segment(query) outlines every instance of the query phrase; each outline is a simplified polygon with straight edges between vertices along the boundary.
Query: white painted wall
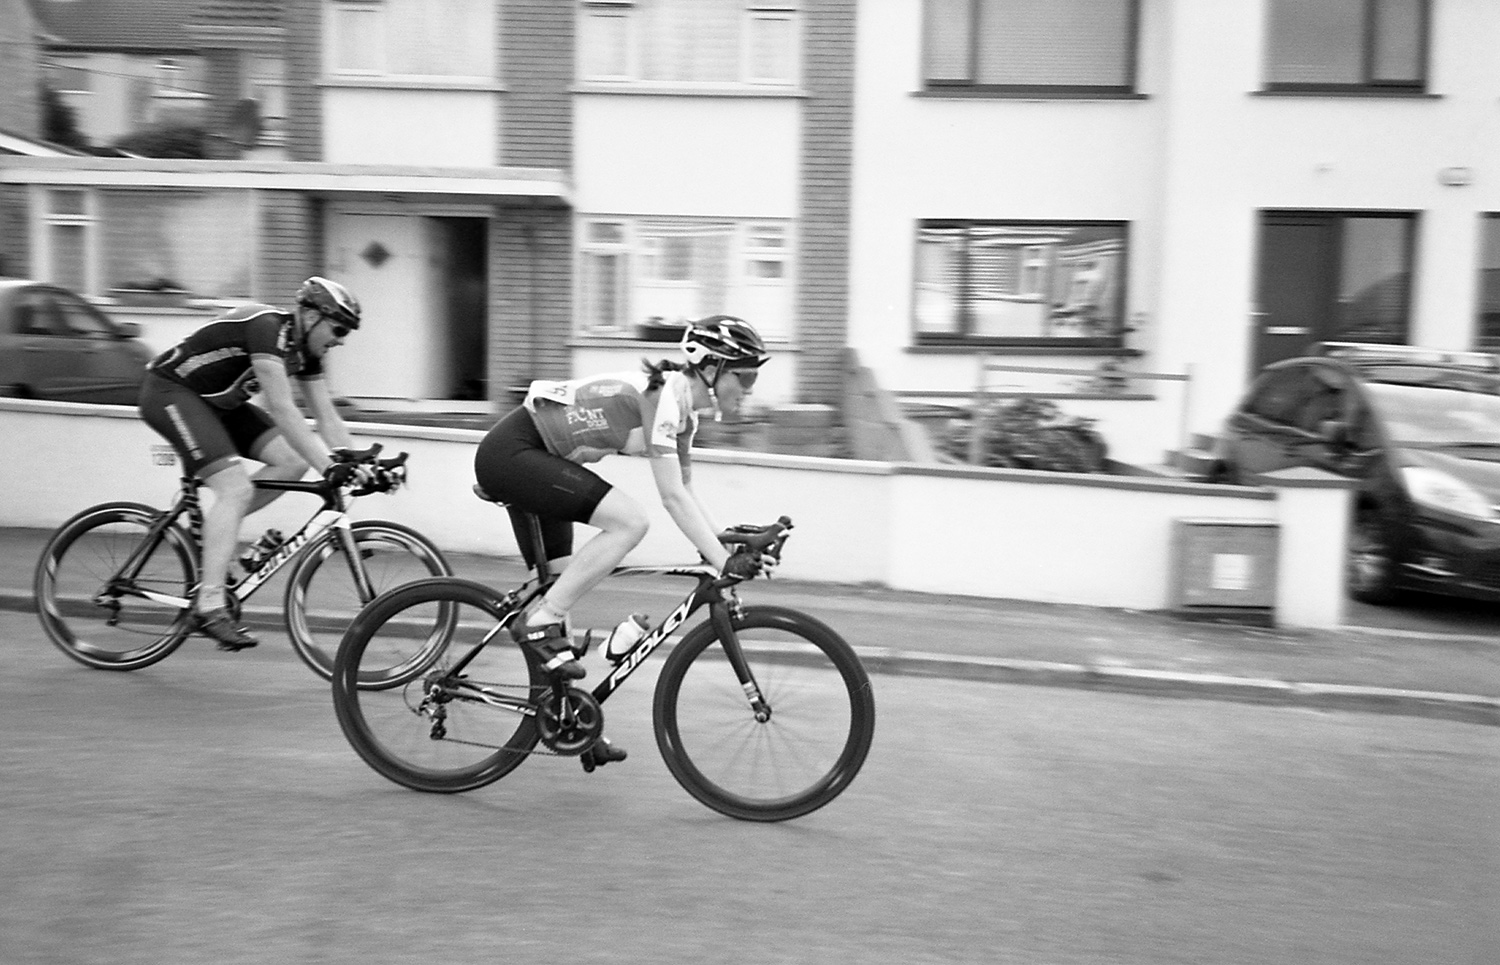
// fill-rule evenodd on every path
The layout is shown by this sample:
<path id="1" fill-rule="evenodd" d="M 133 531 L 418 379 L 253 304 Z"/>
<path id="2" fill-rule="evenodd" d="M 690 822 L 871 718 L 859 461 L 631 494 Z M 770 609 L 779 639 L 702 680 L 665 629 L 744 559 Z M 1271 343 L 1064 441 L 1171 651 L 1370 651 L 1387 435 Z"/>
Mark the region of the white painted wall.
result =
<path id="1" fill-rule="evenodd" d="M 500 154 L 498 94 L 488 91 L 402 89 L 396 88 L 328 87 L 323 89 L 323 160 L 339 163 L 422 165 L 445 167 L 481 167 L 497 165 Z"/>
<path id="2" fill-rule="evenodd" d="M 846 583 L 872 582 L 900 589 L 1152 610 L 1166 607 L 1170 599 L 1169 551 L 1173 520 L 1211 518 L 1276 523 L 1304 546 L 1342 545 L 1344 512 L 1293 512 L 1286 496 L 1269 490 L 1004 470 L 974 470 L 700 450 L 694 452 L 695 486 L 721 526 L 791 516 L 797 529 L 780 572 L 792 579 Z M 97 501 L 130 499 L 164 507 L 176 491 L 178 469 L 153 460 L 162 443 L 130 408 L 0 399 L 0 433 L 13 453 L 46 455 L 0 462 L 0 486 L 12 497 L 0 503 L 0 526 L 51 527 Z M 361 425 L 357 438 L 412 453 L 410 486 L 400 493 L 360 499 L 355 514 L 411 524 L 449 551 L 518 555 L 505 513 L 472 495 L 472 458 L 481 432 Z M 675 562 L 693 558 L 692 550 L 654 499 L 646 461 L 614 456 L 597 464 L 600 473 L 640 499 L 650 512 L 653 527 L 631 562 Z M 1315 554 L 1318 570 L 1283 592 L 1315 598 L 1288 600 L 1284 609 L 1305 625 L 1336 625 L 1341 609 L 1341 554 Z M 311 498 L 289 495 L 246 523 L 246 539 L 270 525 L 289 531 L 304 522 Z"/>
<path id="3" fill-rule="evenodd" d="M 795 218 L 799 186 L 800 101 L 791 98 L 651 96 L 621 96 L 581 93 L 574 97 L 574 207 L 583 214 L 639 214 Z"/>

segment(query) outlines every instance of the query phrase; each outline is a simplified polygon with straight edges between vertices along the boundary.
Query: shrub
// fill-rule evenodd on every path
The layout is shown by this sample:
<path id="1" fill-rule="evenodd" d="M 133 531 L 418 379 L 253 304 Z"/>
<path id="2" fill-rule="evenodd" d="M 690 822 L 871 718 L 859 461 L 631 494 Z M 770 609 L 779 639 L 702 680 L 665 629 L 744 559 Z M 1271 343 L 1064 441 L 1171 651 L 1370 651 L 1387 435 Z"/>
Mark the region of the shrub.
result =
<path id="1" fill-rule="evenodd" d="M 1107 443 L 1093 427 L 1095 420 L 1065 415 L 1053 402 L 1029 396 L 987 404 L 977 414 L 982 433 L 979 446 L 978 465 L 1066 472 L 1102 472 L 1105 467 Z M 942 447 L 950 456 L 968 462 L 974 421 L 969 419 L 951 423 Z"/>

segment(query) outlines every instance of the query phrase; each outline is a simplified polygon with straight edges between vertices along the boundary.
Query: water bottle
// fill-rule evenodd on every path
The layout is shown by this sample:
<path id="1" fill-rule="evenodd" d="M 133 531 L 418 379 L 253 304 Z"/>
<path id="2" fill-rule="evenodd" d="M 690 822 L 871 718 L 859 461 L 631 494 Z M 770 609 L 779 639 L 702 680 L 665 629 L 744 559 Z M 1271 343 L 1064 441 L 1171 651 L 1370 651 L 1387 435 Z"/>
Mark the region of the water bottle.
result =
<path id="1" fill-rule="evenodd" d="M 648 616 L 636 612 L 613 629 L 605 643 L 604 650 L 606 659 L 613 663 L 618 663 L 627 657 L 649 630 Z"/>
<path id="2" fill-rule="evenodd" d="M 246 571 L 252 571 L 256 568 L 282 545 L 284 541 L 284 536 L 279 530 L 269 529 L 247 548 L 245 555 L 241 557 L 240 562 Z"/>

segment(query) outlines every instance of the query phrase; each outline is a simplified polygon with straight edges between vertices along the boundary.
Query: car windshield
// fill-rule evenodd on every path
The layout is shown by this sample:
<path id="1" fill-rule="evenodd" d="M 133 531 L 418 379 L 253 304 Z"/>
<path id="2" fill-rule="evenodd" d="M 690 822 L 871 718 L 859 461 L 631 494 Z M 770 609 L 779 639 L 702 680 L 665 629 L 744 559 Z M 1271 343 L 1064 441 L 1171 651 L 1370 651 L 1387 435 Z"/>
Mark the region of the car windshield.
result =
<path id="1" fill-rule="evenodd" d="M 1468 390 L 1452 387 L 1367 383 L 1369 395 L 1394 444 L 1426 448 L 1467 445 L 1500 447 L 1500 397 L 1489 391 L 1475 391 L 1473 383 Z"/>

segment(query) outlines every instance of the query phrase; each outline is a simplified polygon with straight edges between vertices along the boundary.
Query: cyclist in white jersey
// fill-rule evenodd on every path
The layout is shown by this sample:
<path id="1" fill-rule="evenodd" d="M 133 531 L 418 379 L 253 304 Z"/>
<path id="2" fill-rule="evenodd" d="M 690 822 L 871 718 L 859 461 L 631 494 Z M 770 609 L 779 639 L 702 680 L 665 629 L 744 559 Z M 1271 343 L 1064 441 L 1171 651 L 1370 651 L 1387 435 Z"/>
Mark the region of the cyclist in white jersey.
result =
<path id="1" fill-rule="evenodd" d="M 579 679 L 587 673 L 569 648 L 568 611 L 609 574 L 646 535 L 649 520 L 642 505 L 583 465 L 615 453 L 648 458 L 661 502 L 676 525 L 710 565 L 722 570 L 731 554 L 718 539 L 719 530 L 691 487 L 690 450 L 701 410 L 734 416 L 768 356 L 762 339 L 750 324 L 734 316 L 718 315 L 688 323 L 680 346 L 687 361 L 646 363 L 640 373 L 620 373 L 560 382 L 534 381 L 523 403 L 492 428 L 476 451 L 475 472 L 481 490 L 510 507 L 517 542 L 529 567 L 542 552 L 558 578 L 541 600 L 512 626 L 517 643 L 530 648 L 550 672 L 567 679 Z M 623 759 L 624 751 L 599 740 L 585 765 Z M 543 547 L 533 547 L 521 513 L 534 513 L 541 519 Z M 586 523 L 600 531 L 574 552 L 573 522 Z"/>

